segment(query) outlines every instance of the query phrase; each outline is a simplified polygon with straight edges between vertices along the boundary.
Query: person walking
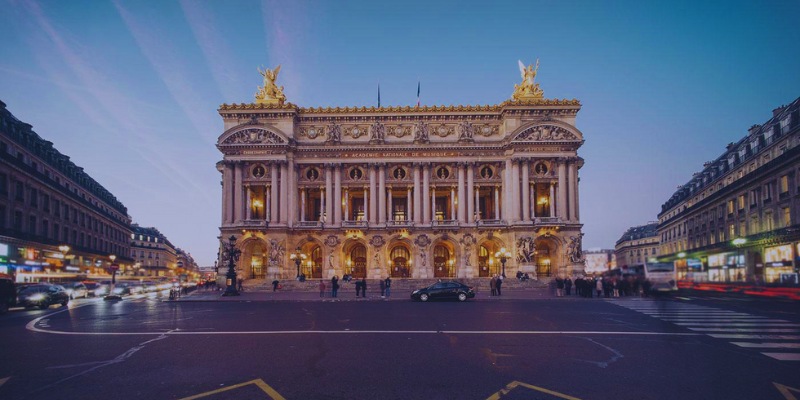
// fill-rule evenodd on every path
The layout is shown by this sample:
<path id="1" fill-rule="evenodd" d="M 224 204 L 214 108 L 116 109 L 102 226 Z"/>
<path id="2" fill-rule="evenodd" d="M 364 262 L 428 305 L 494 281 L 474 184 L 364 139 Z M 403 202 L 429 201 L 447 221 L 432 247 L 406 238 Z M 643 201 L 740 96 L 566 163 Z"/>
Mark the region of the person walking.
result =
<path id="1" fill-rule="evenodd" d="M 338 276 L 334 275 L 334 276 L 331 281 L 332 297 L 333 298 L 337 298 L 338 296 L 338 291 L 339 287 L 338 280 Z"/>
<path id="2" fill-rule="evenodd" d="M 497 294 L 497 277 L 495 274 L 490 280 L 491 296 L 496 296 Z"/>
<path id="3" fill-rule="evenodd" d="M 564 288 L 564 281 L 562 278 L 558 277 L 556 279 L 556 295 L 557 297 L 561 297 L 563 296 Z"/>
<path id="4" fill-rule="evenodd" d="M 391 278 L 389 275 L 385 280 L 385 297 L 388 298 L 390 297 L 391 289 L 391 282 L 392 284 Z"/>
<path id="5" fill-rule="evenodd" d="M 597 278 L 596 281 L 596 287 L 597 297 L 600 298 L 603 291 L 603 282 L 602 278 Z"/>
<path id="6" fill-rule="evenodd" d="M 361 292 L 361 281 L 357 280 L 355 283 L 356 296 L 357 298 L 360 296 Z"/>
<path id="7" fill-rule="evenodd" d="M 319 290 L 320 298 L 324 298 L 326 286 L 323 280 L 320 280 L 319 285 Z"/>
<path id="8" fill-rule="evenodd" d="M 382 280 L 379 282 L 380 292 L 381 298 L 385 298 L 385 282 L 386 281 Z"/>
<path id="9" fill-rule="evenodd" d="M 573 284 L 571 279 L 568 275 L 564 281 L 565 292 L 566 296 L 570 296 L 571 295 L 571 291 Z"/>
<path id="10" fill-rule="evenodd" d="M 501 296 L 501 287 L 504 279 L 502 275 L 500 275 L 497 280 L 496 284 L 497 296 Z"/>
<path id="11" fill-rule="evenodd" d="M 366 298 L 367 286 L 367 282 L 365 276 L 361 281 L 361 285 L 362 297 L 365 298 Z"/>

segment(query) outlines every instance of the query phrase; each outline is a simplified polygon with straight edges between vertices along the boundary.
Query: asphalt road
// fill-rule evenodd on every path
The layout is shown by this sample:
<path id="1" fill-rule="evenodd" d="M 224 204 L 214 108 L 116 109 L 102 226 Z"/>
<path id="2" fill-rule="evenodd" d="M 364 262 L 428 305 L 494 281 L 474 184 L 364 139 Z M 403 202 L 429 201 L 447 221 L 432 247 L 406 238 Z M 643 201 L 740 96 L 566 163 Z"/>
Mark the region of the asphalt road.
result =
<path id="1" fill-rule="evenodd" d="M 656 299 L 561 299 L 420 303 L 400 301 L 384 302 L 168 302 L 146 297 L 109 303 L 93 299 L 73 301 L 69 308 L 17 311 L 0 316 L 0 399 L 341 399 L 787 399 L 800 398 L 800 361 L 790 360 L 800 354 L 800 312 L 796 302 L 703 296 Z"/>

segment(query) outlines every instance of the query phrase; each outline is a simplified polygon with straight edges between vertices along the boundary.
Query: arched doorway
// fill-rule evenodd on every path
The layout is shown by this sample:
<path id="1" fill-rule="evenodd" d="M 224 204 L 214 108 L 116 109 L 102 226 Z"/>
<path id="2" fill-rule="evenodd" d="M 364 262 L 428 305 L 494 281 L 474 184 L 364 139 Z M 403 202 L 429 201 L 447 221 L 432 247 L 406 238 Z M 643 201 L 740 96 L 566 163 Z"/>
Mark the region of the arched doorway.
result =
<path id="1" fill-rule="evenodd" d="M 309 270 L 306 272 L 306 276 L 311 278 L 320 279 L 322 278 L 322 252 L 320 246 L 316 246 L 311 250 L 309 262 L 310 266 Z"/>
<path id="2" fill-rule="evenodd" d="M 480 244 L 478 251 L 478 267 L 479 277 L 489 277 L 500 274 L 501 266 L 499 260 L 494 259 L 494 255 L 500 248 L 499 244 L 493 241 L 488 241 Z"/>
<path id="3" fill-rule="evenodd" d="M 553 262 L 556 257 L 556 243 L 551 240 L 543 239 L 535 242 L 536 253 L 535 257 L 536 267 L 536 273 L 538 277 L 550 277 L 554 273 L 552 265 Z"/>
<path id="4" fill-rule="evenodd" d="M 246 279 L 265 279 L 266 275 L 266 265 L 267 257 L 266 246 L 258 241 L 254 240 L 245 246 L 244 254 L 246 255 L 245 259 L 240 264 L 240 269 L 242 267 L 241 276 Z"/>
<path id="5" fill-rule="evenodd" d="M 435 278 L 449 278 L 454 276 L 454 260 L 451 252 L 449 248 L 443 244 L 439 244 L 434 247 L 433 259 L 434 275 Z"/>
<path id="6" fill-rule="evenodd" d="M 409 249 L 402 245 L 397 245 L 390 251 L 390 273 L 392 277 L 397 277 L 408 278 L 410 275 L 410 263 L 411 257 Z"/>
<path id="7" fill-rule="evenodd" d="M 366 248 L 363 244 L 358 244 L 351 248 L 349 258 L 347 262 L 349 273 L 355 278 L 366 278 L 367 251 Z"/>

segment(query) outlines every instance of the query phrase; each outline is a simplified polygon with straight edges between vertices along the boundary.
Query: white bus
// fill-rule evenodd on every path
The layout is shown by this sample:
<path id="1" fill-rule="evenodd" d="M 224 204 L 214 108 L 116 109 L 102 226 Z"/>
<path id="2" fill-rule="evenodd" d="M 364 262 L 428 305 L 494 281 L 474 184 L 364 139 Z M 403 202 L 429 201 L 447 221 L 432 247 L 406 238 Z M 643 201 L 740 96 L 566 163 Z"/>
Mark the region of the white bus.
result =
<path id="1" fill-rule="evenodd" d="M 644 278 L 650 282 L 651 291 L 677 291 L 677 272 L 674 262 L 649 262 L 644 264 Z"/>

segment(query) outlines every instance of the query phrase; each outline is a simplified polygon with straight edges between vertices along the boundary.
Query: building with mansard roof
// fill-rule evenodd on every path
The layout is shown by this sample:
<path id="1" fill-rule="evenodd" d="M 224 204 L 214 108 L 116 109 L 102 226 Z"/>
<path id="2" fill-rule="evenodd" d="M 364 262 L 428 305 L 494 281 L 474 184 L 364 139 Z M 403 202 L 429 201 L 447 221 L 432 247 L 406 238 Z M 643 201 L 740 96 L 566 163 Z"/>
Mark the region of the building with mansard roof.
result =
<path id="1" fill-rule="evenodd" d="M 728 145 L 725 151 L 713 161 L 704 164 L 703 169 L 682 186 L 662 205 L 658 229 L 662 255 L 677 262 L 679 278 L 720 282 L 755 280 L 778 283 L 781 279 L 795 281 L 800 257 L 800 131 L 800 97 L 790 104 L 774 109 L 771 117 L 762 124 L 752 126 L 741 139 Z"/>
<path id="2" fill-rule="evenodd" d="M 627 230 L 615 244 L 615 253 L 616 265 L 622 269 L 638 264 L 643 264 L 658 257 L 659 253 L 659 238 L 657 230 L 658 222 L 652 222 L 645 225 L 632 227 Z"/>
<path id="3" fill-rule="evenodd" d="M 223 104 L 218 111 L 225 125 L 216 145 L 224 157 L 216 164 L 222 178 L 221 236 L 226 244 L 232 235 L 241 254 L 236 265 L 244 279 L 291 279 L 302 273 L 311 279 L 348 275 L 369 278 L 479 278 L 504 272 L 512 276 L 518 271 L 545 276 L 583 271 L 578 173 L 584 162 L 577 154 L 585 139 L 575 123 L 580 101 L 545 99 L 538 83 L 532 83 L 536 72 L 531 66 L 515 89 L 513 98 L 498 105 L 454 106 L 307 108 L 288 103 L 275 82 L 278 70 L 262 72 L 264 83 L 252 104 Z"/>

